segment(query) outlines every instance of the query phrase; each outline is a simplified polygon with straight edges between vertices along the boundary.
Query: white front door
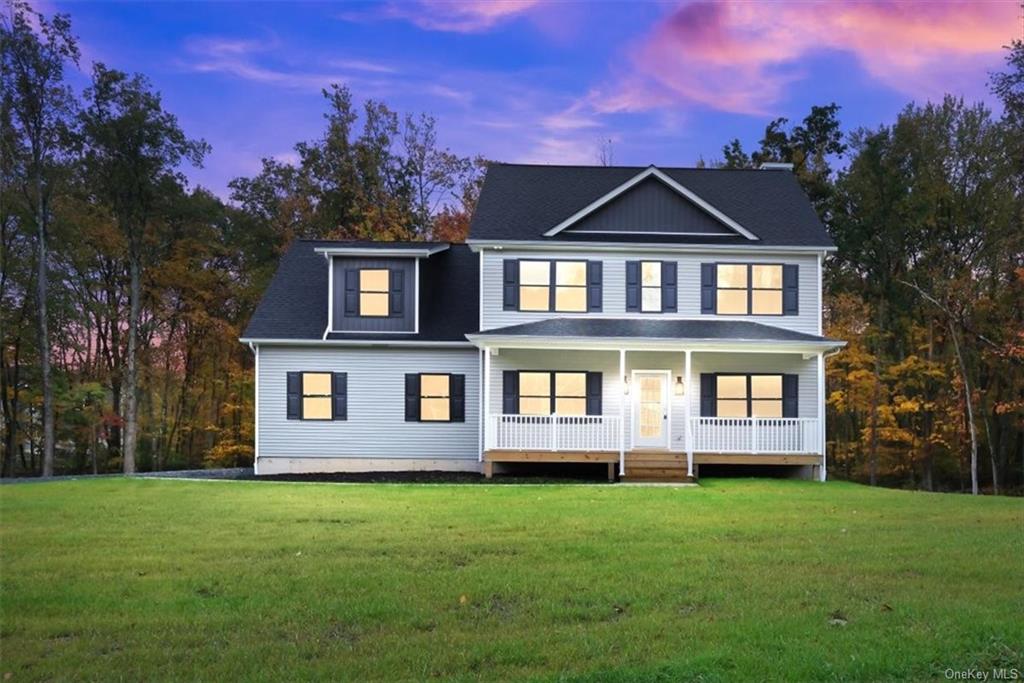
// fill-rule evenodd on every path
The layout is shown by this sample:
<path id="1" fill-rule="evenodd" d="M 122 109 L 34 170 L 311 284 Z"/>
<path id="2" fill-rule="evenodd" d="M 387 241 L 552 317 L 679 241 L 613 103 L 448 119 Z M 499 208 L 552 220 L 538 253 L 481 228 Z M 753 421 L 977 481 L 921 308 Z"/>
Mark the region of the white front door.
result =
<path id="1" fill-rule="evenodd" d="M 656 448 L 667 448 L 669 433 L 669 411 L 668 394 L 669 376 L 668 372 L 636 371 L 634 375 L 635 391 L 633 405 L 633 443 L 635 447 Z"/>

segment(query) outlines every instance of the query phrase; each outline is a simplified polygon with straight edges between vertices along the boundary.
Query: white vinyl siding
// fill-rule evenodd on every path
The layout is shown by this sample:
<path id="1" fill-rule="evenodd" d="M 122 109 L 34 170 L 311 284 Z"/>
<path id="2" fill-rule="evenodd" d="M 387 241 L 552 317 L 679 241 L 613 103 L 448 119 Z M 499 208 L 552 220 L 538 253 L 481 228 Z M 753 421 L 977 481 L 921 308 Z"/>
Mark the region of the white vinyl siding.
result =
<path id="1" fill-rule="evenodd" d="M 491 329 L 557 317 L 633 317 L 636 313 L 627 314 L 625 307 L 625 261 L 663 260 L 678 263 L 677 312 L 650 314 L 665 318 L 713 320 L 718 319 L 736 320 L 737 316 L 705 314 L 700 313 L 700 263 L 730 262 L 782 264 L 798 264 L 799 315 L 744 315 L 741 319 L 818 335 L 820 310 L 817 255 L 775 253 L 757 256 L 756 249 L 751 252 L 723 252 L 696 254 L 668 254 L 664 252 L 637 253 L 588 251 L 552 252 L 505 249 L 501 251 L 488 250 L 483 262 L 481 302 L 481 329 Z M 603 310 L 599 313 L 577 313 L 541 311 L 503 311 L 503 260 L 518 259 L 595 260 L 603 262 Z"/>
<path id="2" fill-rule="evenodd" d="M 259 453 L 260 457 L 341 458 L 478 459 L 479 353 L 476 349 L 456 350 L 420 348 L 401 349 L 305 347 L 261 345 L 259 352 Z M 287 372 L 347 372 L 347 421 L 299 421 L 286 419 L 286 380 Z M 404 402 L 406 373 L 465 374 L 465 422 L 406 422 Z"/>

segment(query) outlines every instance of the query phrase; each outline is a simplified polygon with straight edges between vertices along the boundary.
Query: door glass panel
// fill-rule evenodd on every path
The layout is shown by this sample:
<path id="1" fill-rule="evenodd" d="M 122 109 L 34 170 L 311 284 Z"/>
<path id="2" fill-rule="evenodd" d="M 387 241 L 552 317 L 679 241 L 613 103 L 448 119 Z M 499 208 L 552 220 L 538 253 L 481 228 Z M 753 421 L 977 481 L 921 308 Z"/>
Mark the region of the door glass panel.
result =
<path id="1" fill-rule="evenodd" d="M 659 376 L 641 376 L 639 380 L 639 437 L 646 439 L 656 439 L 661 437 L 663 432 L 663 378 Z"/>

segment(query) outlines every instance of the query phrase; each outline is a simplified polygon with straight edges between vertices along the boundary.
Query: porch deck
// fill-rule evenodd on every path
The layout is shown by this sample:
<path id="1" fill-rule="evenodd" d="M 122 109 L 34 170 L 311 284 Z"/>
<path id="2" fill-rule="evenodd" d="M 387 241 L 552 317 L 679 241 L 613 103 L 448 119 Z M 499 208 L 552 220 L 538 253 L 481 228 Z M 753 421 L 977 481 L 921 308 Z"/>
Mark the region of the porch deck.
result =
<path id="1" fill-rule="evenodd" d="M 698 480 L 696 467 L 693 476 L 688 476 L 687 454 L 662 449 L 631 450 L 625 453 L 622 481 L 637 482 L 685 482 Z M 492 479 L 494 464 L 529 463 L 607 463 L 608 482 L 616 481 L 616 470 L 620 460 L 618 451 L 579 451 L 513 450 L 485 450 L 483 461 L 485 478 Z M 750 465 L 781 465 L 794 466 L 807 465 L 816 466 L 820 464 L 820 456 L 796 453 L 754 454 L 718 453 L 693 453 L 693 464 Z"/>

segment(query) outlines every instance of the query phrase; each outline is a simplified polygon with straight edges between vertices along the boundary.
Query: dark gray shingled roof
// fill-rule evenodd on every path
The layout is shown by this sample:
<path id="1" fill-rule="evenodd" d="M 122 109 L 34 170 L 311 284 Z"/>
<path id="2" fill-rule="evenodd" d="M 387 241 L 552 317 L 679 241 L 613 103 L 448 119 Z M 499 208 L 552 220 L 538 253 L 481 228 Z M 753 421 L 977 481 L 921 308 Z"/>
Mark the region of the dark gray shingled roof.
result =
<path id="1" fill-rule="evenodd" d="M 368 242 L 296 240 L 282 257 L 277 269 L 242 337 L 247 339 L 321 340 L 327 324 L 328 298 L 328 265 L 324 255 L 316 252 L 317 248 L 369 247 L 390 249 L 401 248 L 421 248 L 438 244 L 419 242 Z M 464 245 L 453 245 L 448 249 L 420 261 L 420 332 L 416 334 L 333 333 L 327 338 L 342 340 L 433 341 L 466 341 L 464 335 L 478 329 L 478 256 Z"/>
<path id="2" fill-rule="evenodd" d="M 571 337 L 648 339 L 671 340 L 679 339 L 700 340 L 809 342 L 843 343 L 815 335 L 789 330 L 751 321 L 726 320 L 635 319 L 590 318 L 555 318 L 476 332 L 473 336 Z"/>
<path id="3" fill-rule="evenodd" d="M 505 164 L 494 163 L 489 166 L 470 230 L 470 240 L 581 242 L 640 242 L 644 243 L 829 247 L 835 246 L 792 172 L 780 170 L 657 168 L 760 238 L 755 243 L 739 235 L 733 237 L 633 236 L 560 233 L 546 238 L 544 233 L 575 213 L 643 171 L 642 167 L 557 166 Z"/>

